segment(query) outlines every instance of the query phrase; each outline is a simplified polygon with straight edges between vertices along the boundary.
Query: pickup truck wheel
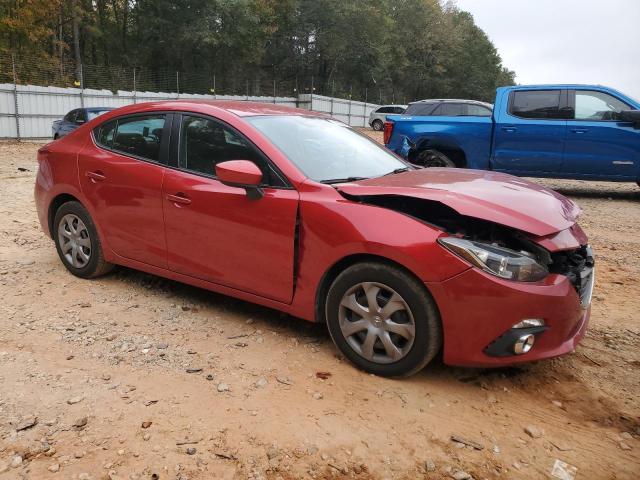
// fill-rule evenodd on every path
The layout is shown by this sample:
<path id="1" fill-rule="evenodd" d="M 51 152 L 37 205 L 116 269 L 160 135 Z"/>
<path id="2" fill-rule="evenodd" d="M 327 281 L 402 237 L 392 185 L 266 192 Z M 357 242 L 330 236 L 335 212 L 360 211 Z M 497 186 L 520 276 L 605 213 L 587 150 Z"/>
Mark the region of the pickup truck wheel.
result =
<path id="1" fill-rule="evenodd" d="M 417 158 L 415 163 L 425 167 L 431 167 L 454 168 L 456 167 L 455 163 L 443 153 L 436 150 L 424 150 L 418 154 Z"/>
<path id="2" fill-rule="evenodd" d="M 383 122 L 380 120 L 374 120 L 371 125 L 374 131 L 381 131 L 383 128 Z"/>

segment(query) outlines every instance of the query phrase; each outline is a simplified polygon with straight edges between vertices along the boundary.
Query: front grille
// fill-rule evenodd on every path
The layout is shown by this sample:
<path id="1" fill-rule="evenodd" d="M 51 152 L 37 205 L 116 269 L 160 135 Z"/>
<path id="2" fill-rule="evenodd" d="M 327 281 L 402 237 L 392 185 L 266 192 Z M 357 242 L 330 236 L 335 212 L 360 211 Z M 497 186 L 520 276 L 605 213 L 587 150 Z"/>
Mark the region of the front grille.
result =
<path id="1" fill-rule="evenodd" d="M 552 262 L 549 266 L 549 272 L 565 275 L 573 285 L 577 292 L 580 298 L 582 306 L 586 308 L 590 303 L 595 279 L 594 258 L 592 250 L 590 246 L 583 246 L 578 249 L 569 251 L 556 252 L 551 254 Z"/>

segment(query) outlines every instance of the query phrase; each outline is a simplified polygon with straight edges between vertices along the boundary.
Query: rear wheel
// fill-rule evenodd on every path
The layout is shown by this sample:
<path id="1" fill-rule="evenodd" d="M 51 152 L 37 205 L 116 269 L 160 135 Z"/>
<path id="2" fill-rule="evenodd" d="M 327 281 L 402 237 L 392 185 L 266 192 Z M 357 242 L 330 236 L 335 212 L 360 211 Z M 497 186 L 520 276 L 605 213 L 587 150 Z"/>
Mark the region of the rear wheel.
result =
<path id="1" fill-rule="evenodd" d="M 359 367 L 368 372 L 387 377 L 404 377 L 416 373 L 432 360 L 442 345 L 442 336 L 439 314 L 432 298 L 421 282 L 399 268 L 385 264 L 368 262 L 351 266 L 340 274 L 329 289 L 326 301 L 326 316 L 329 332 L 335 344 L 346 357 Z"/>
<path id="2" fill-rule="evenodd" d="M 83 205 L 75 201 L 71 201 L 60 206 L 56 212 L 53 225 L 53 230 L 57 251 L 62 262 L 71 273 L 82 278 L 92 278 L 105 274 L 112 269 L 113 265 L 105 261 L 100 241 L 93 220 Z"/>
<path id="3" fill-rule="evenodd" d="M 373 121 L 371 127 L 372 125 L 373 130 L 377 131 L 381 131 L 383 128 L 383 123 L 381 120 L 377 119 Z"/>
<path id="4" fill-rule="evenodd" d="M 437 150 L 424 150 L 418 154 L 416 159 L 418 164 L 425 167 L 431 167 L 454 168 L 457 166 L 455 164 L 451 159 L 441 152 Z"/>

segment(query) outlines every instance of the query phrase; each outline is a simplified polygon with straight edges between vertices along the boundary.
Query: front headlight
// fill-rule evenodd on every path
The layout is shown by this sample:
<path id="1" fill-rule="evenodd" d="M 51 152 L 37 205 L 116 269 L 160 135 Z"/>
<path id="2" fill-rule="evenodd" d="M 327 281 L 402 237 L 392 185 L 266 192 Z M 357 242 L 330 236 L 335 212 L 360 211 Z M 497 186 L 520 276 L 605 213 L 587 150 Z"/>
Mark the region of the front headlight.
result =
<path id="1" fill-rule="evenodd" d="M 488 244 L 455 237 L 446 237 L 438 240 L 443 246 L 482 270 L 505 279 L 524 282 L 533 282 L 545 278 L 549 272 L 544 266 L 539 264 L 530 254 Z"/>

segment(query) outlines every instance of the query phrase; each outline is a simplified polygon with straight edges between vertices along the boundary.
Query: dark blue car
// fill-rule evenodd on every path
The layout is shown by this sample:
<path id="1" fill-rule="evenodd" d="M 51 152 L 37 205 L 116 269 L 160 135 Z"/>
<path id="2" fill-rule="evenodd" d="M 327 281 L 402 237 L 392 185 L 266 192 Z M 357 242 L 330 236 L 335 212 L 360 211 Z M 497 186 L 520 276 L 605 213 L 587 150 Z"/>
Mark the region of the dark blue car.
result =
<path id="1" fill-rule="evenodd" d="M 52 125 L 52 131 L 54 140 L 62 137 L 69 133 L 88 121 L 93 119 L 100 115 L 114 109 L 109 107 L 90 107 L 84 108 L 75 109 L 66 114 L 63 119 L 54 121 Z"/>

